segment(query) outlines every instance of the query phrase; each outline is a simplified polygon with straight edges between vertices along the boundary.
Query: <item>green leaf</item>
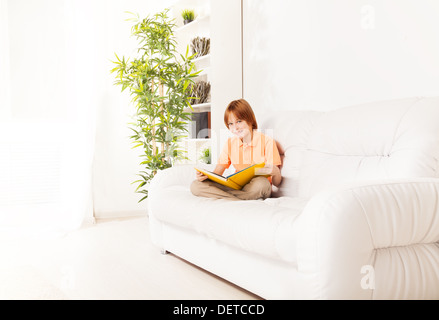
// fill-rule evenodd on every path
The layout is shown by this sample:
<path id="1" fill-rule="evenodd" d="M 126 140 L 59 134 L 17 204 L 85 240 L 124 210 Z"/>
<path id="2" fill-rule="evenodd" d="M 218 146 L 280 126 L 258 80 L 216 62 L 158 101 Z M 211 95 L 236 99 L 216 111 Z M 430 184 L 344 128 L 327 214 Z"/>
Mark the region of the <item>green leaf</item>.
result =
<path id="1" fill-rule="evenodd" d="M 132 147 L 132 149 L 139 148 L 137 147 L 143 146 L 143 143 L 140 143 Z"/>
<path id="2" fill-rule="evenodd" d="M 147 195 L 140 200 L 137 202 L 139 203 L 143 201 L 148 198 L 148 195 Z"/>
<path id="3" fill-rule="evenodd" d="M 135 192 L 136 192 L 142 187 L 145 185 L 146 185 L 146 183 L 148 182 L 144 181 L 141 183 L 140 184 L 136 189 Z"/>

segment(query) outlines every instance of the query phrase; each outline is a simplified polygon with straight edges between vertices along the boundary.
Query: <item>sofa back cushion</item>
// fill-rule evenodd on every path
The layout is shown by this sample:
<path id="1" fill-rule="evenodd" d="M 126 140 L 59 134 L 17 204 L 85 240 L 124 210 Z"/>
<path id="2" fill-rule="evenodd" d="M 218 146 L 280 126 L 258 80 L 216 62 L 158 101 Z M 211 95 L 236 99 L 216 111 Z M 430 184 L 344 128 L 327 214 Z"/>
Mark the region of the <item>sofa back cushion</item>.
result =
<path id="1" fill-rule="evenodd" d="M 275 139 L 282 159 L 282 171 L 283 180 L 280 188 L 274 188 L 273 196 L 278 197 L 285 196 L 296 197 L 299 195 L 300 175 L 300 171 L 305 150 L 306 150 L 309 138 L 316 122 L 324 113 L 315 111 L 280 111 L 267 113 L 258 118 L 258 124 L 261 132 Z"/>
<path id="2" fill-rule="evenodd" d="M 262 126 L 273 127 L 273 136 L 284 150 L 285 156 L 282 171 L 285 180 L 275 196 L 290 196 L 309 197 L 322 190 L 339 184 L 370 180 L 424 177 L 439 177 L 439 97 L 412 98 L 375 102 L 343 108 L 325 113 L 285 111 L 280 119 L 275 119 L 273 114 Z"/>

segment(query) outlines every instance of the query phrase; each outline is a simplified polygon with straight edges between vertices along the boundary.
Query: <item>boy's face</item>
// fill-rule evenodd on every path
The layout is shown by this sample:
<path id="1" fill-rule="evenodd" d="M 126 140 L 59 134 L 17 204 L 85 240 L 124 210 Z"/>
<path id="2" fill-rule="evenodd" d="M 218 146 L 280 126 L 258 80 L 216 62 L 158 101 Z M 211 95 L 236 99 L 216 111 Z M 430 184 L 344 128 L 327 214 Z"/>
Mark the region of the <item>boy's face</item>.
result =
<path id="1" fill-rule="evenodd" d="M 251 138 L 252 127 L 245 121 L 238 118 L 232 113 L 229 116 L 228 123 L 228 127 L 231 132 L 235 135 L 241 139 L 246 138 L 244 137 L 250 136 Z"/>

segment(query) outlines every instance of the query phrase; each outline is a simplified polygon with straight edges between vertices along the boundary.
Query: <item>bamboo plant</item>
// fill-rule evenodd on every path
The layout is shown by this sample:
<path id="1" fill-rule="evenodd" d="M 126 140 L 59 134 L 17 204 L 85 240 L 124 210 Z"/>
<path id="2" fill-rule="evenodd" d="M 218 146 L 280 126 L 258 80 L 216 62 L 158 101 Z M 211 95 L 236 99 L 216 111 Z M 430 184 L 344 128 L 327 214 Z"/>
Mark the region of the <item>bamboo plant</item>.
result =
<path id="1" fill-rule="evenodd" d="M 135 22 L 132 28 L 132 35 L 138 40 L 139 46 L 137 52 L 139 57 L 131 58 L 120 57 L 115 54 L 117 60 L 112 62 L 116 65 L 111 72 L 116 74 L 115 85 L 121 86 L 123 91 L 129 89 L 135 109 L 134 120 L 129 126 L 133 133 L 130 138 L 134 144 L 133 148 L 143 147 L 141 166 L 143 170 L 138 174 L 142 179 L 132 182 L 139 185 L 135 191 L 143 196 L 138 202 L 145 200 L 148 196 L 148 185 L 158 171 L 171 167 L 175 162 L 186 158 L 186 152 L 181 147 L 180 141 L 187 136 L 187 124 L 190 120 L 190 114 L 183 110 L 190 106 L 191 99 L 188 88 L 194 82 L 193 80 L 201 71 L 196 72 L 193 61 L 193 56 L 189 56 L 189 45 L 185 55 L 179 54 L 176 49 L 175 29 L 176 25 L 168 16 L 168 8 L 161 12 L 141 20 L 137 14 L 129 13 L 135 17 L 127 20 Z"/>

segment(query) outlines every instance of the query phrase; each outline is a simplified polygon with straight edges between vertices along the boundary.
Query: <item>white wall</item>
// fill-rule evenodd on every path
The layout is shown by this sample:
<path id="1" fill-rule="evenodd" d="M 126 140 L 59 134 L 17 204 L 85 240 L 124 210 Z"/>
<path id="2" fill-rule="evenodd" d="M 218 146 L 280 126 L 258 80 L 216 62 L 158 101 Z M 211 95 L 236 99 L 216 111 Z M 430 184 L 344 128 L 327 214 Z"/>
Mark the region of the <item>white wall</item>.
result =
<path id="1" fill-rule="evenodd" d="M 439 22 L 437 18 L 439 10 L 439 1 L 435 0 L 306 0 L 301 1 L 279 0 L 244 0 L 244 96 L 254 107 L 256 112 L 274 109 L 305 109 L 328 110 L 348 105 L 377 100 L 426 95 L 439 95 Z"/>

